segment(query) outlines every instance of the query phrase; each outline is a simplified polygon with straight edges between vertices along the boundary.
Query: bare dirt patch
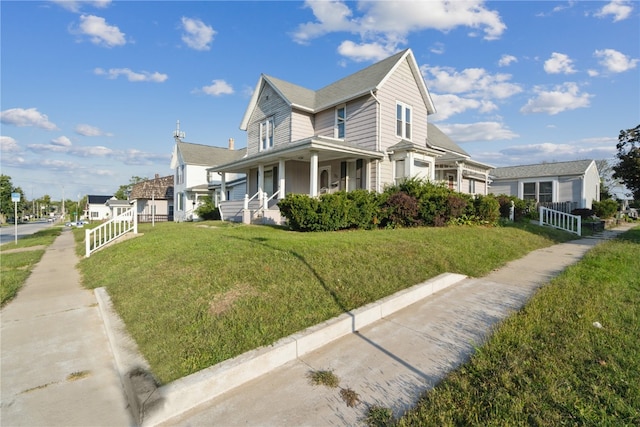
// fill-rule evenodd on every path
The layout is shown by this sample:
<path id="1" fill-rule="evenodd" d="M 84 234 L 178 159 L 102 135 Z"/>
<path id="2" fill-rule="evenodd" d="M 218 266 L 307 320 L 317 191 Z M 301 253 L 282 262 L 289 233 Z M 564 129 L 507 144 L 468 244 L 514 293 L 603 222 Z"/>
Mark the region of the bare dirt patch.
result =
<path id="1" fill-rule="evenodd" d="M 242 283 L 236 285 L 225 293 L 215 296 L 214 299 L 210 302 L 209 311 L 212 315 L 217 316 L 222 314 L 231 308 L 236 301 L 242 298 L 259 295 L 257 291 L 247 284 Z"/>

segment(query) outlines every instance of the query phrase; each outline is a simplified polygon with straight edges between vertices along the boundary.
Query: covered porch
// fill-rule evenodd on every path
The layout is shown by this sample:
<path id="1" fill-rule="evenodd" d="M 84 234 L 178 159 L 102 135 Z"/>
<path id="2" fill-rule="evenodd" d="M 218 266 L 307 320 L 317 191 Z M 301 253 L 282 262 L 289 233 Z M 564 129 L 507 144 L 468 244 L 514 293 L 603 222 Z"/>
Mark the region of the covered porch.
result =
<path id="1" fill-rule="evenodd" d="M 221 198 L 219 205 L 224 220 L 229 218 L 230 214 L 224 215 L 225 206 L 235 204 L 233 219 L 239 221 L 240 210 L 242 210 L 242 222 L 253 222 L 260 217 L 264 219 L 271 215 L 278 216 L 277 201 L 285 197 L 287 193 L 304 194 L 315 197 L 321 194 L 359 189 L 371 190 L 375 188 L 376 174 L 376 164 L 385 157 L 383 153 L 351 145 L 341 140 L 325 137 L 313 137 L 273 148 L 228 164 L 218 166 L 211 169 L 221 174 Z M 226 201 L 226 174 L 245 173 L 247 193 L 241 207 L 237 201 Z M 271 222 L 279 223 L 282 221 L 275 218 Z"/>
<path id="2" fill-rule="evenodd" d="M 459 192 L 474 195 L 487 195 L 489 186 L 489 172 L 493 167 L 464 157 L 447 154 L 437 159 L 435 166 L 435 177 L 436 181 L 444 183 L 450 189 Z"/>

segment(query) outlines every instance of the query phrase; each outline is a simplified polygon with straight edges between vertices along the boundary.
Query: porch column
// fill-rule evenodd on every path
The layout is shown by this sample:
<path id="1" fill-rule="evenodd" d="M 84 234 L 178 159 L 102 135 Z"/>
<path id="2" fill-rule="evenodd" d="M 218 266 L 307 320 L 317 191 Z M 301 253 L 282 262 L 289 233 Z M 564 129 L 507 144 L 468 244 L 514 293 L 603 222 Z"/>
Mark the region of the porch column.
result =
<path id="1" fill-rule="evenodd" d="M 261 201 L 262 194 L 264 187 L 264 164 L 259 164 L 258 167 L 258 191 L 259 195 L 258 196 L 258 200 Z"/>
<path id="2" fill-rule="evenodd" d="M 462 178 L 463 170 L 463 166 L 461 162 L 456 162 L 457 168 L 457 190 L 458 192 L 462 192 L 462 182 L 463 176 Z"/>
<path id="3" fill-rule="evenodd" d="M 222 172 L 221 175 L 221 199 L 222 201 L 226 201 L 226 173 Z"/>
<path id="4" fill-rule="evenodd" d="M 279 193 L 278 198 L 284 198 L 285 196 L 285 162 L 284 158 L 279 160 L 278 173 Z"/>
<path id="5" fill-rule="evenodd" d="M 488 195 L 489 182 L 488 173 L 489 172 L 485 171 L 485 183 L 484 194 L 485 196 Z"/>
<path id="6" fill-rule="evenodd" d="M 310 188 L 309 195 L 312 197 L 316 197 L 318 194 L 318 185 L 317 181 L 318 177 L 318 153 L 312 150 L 310 158 Z"/>

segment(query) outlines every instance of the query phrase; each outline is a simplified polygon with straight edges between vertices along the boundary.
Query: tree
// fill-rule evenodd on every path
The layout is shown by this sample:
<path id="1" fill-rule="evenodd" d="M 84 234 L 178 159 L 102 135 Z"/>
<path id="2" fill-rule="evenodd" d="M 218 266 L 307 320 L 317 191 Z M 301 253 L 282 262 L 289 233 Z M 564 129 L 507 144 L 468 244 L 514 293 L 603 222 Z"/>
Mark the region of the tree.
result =
<path id="1" fill-rule="evenodd" d="M 113 194 L 115 198 L 121 200 L 127 200 L 130 193 L 133 185 L 149 179 L 145 178 L 136 176 L 132 176 L 128 185 L 121 185 L 118 190 Z"/>
<path id="2" fill-rule="evenodd" d="M 631 192 L 635 200 L 640 200 L 640 124 L 634 128 L 620 131 L 619 141 L 616 147 L 618 151 L 617 155 L 618 163 L 613 167 L 614 171 L 613 177 L 620 180 Z"/>

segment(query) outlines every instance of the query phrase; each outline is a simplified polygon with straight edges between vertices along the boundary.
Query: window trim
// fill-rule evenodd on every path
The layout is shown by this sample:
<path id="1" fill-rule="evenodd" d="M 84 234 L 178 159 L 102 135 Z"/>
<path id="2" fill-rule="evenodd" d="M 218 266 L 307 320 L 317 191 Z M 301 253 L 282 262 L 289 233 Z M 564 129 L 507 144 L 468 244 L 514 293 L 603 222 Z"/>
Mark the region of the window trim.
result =
<path id="1" fill-rule="evenodd" d="M 275 116 L 271 116 L 266 118 L 259 123 L 259 151 L 264 151 L 272 149 L 274 147 L 275 131 Z"/>
<path id="2" fill-rule="evenodd" d="M 334 137 L 340 139 L 344 139 L 346 136 L 346 125 L 347 117 L 346 104 L 342 104 L 335 108 L 334 119 Z M 341 110 L 343 110 L 343 117 L 340 117 L 339 112 Z M 340 128 L 342 124 L 342 135 L 340 135 Z"/>
<path id="3" fill-rule="evenodd" d="M 404 139 L 410 141 L 412 140 L 412 112 L 413 108 L 409 105 L 400 101 L 396 101 L 396 136 Z M 398 124 L 401 124 L 399 132 Z M 407 121 L 407 116 L 410 118 Z"/>

